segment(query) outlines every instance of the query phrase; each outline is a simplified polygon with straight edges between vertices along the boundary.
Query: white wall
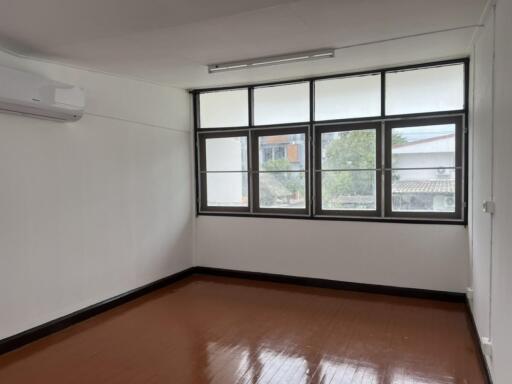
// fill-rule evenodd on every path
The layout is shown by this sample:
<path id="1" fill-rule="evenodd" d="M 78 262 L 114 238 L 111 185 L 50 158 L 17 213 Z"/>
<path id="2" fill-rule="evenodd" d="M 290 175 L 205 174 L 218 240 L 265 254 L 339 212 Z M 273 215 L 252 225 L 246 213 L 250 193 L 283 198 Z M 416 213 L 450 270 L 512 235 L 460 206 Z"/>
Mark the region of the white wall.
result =
<path id="1" fill-rule="evenodd" d="M 493 223 L 493 259 L 491 337 L 494 345 L 493 356 L 493 365 L 496 384 L 512 383 L 512 369 L 511 365 L 512 347 L 512 204 L 511 198 L 512 194 L 512 118 L 511 114 L 512 100 L 512 45 L 510 39 L 512 35 L 512 1 L 499 0 L 496 8 L 495 73 L 494 135 L 494 168 L 493 187 L 494 199 L 497 209 Z"/>
<path id="2" fill-rule="evenodd" d="M 331 279 L 364 283 L 463 292 L 467 286 L 468 270 L 468 247 L 467 232 L 464 226 L 334 221 L 318 221 L 283 219 L 200 216 L 197 220 L 197 244 L 195 264 L 203 266 Z"/>
<path id="3" fill-rule="evenodd" d="M 490 336 L 493 346 L 492 356 L 489 361 L 495 384 L 507 384 L 512 382 L 511 356 L 512 352 L 512 265 L 512 199 L 512 179 L 511 175 L 512 153 L 512 118 L 510 113 L 512 104 L 512 46 L 509 39 L 512 34 L 512 2 L 505 0 L 497 0 L 495 9 L 487 20 L 485 30 L 476 42 L 473 60 L 489 63 L 490 71 L 475 71 L 475 84 L 491 83 L 491 104 L 475 90 L 474 105 L 475 114 L 482 110 L 481 115 L 489 114 L 493 133 L 491 137 L 478 135 L 479 127 L 475 127 L 474 147 L 491 146 L 491 163 L 486 167 L 482 167 L 482 159 L 475 154 L 474 178 L 481 183 L 475 183 L 473 206 L 474 213 L 472 227 L 472 252 L 473 260 L 472 279 L 475 292 L 474 314 L 478 322 L 480 336 Z M 491 218 L 490 229 L 486 232 L 479 229 L 485 228 L 485 223 L 476 213 L 481 203 L 478 196 L 478 191 L 487 192 L 496 203 L 496 212 Z M 478 242 L 489 241 L 489 234 L 491 241 L 490 249 L 479 247 Z M 487 38 L 486 45 L 493 48 L 479 49 L 480 41 Z M 489 257 L 489 267 L 485 266 L 486 257 Z M 488 282 L 489 286 L 480 284 L 480 282 Z M 481 121 L 475 116 L 475 124 Z M 494 64 L 492 60 L 493 50 L 495 57 Z"/>
<path id="4" fill-rule="evenodd" d="M 192 205 L 189 100 L 185 91 L 19 58 L 0 52 L 0 65 L 32 71 L 54 79 L 83 86 L 87 90 L 88 104 L 84 118 L 75 123 L 59 123 L 0 113 L 0 292 L 0 339 L 190 267 L 192 259 Z"/>
<path id="5" fill-rule="evenodd" d="M 492 200 L 492 138 L 493 127 L 492 104 L 493 40 L 494 36 L 493 21 L 493 14 L 489 13 L 485 19 L 486 26 L 475 39 L 473 49 L 472 59 L 473 79 L 473 103 L 470 132 L 472 141 L 470 158 L 471 158 L 472 183 L 471 214 L 470 219 L 472 271 L 471 284 L 474 290 L 473 301 L 474 316 L 480 335 L 488 338 L 490 330 L 489 314 L 490 308 L 490 294 L 491 282 L 490 278 L 491 260 L 491 215 L 482 211 L 482 201 L 487 200 Z"/>

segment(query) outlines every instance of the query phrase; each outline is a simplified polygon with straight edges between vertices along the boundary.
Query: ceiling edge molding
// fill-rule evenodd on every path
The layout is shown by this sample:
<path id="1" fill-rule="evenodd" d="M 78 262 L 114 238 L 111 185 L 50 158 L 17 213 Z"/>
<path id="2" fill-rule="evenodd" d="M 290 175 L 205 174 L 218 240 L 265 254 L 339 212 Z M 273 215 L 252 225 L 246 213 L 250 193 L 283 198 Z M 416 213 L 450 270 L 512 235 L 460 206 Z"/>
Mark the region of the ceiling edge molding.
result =
<path id="1" fill-rule="evenodd" d="M 487 18 L 489 14 L 496 5 L 497 1 L 498 0 L 488 0 L 485 5 L 483 9 L 478 22 L 481 27 L 482 28 L 477 29 L 474 31 L 469 44 L 469 49 L 473 49 L 472 48 L 481 31 L 485 26 L 485 21 Z"/>

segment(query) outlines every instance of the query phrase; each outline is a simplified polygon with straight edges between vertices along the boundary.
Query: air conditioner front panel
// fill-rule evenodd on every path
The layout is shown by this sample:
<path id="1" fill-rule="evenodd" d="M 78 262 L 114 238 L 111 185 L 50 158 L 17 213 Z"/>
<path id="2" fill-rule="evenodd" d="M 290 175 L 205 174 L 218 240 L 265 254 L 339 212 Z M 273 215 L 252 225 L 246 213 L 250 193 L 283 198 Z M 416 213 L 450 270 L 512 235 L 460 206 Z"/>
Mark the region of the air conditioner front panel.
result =
<path id="1" fill-rule="evenodd" d="M 10 68 L 0 67 L 0 111 L 9 112 L 58 120 L 69 121 L 74 121 L 79 119 L 83 114 L 85 106 L 85 93 L 81 88 L 52 80 L 36 75 Z"/>

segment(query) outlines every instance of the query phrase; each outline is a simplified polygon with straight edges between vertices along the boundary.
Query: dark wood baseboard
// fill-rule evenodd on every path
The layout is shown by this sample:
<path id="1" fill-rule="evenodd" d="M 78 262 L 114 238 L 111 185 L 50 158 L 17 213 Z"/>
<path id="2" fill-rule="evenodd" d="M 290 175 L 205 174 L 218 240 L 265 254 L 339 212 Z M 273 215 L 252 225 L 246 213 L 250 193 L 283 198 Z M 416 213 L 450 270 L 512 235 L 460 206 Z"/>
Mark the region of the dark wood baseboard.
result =
<path id="1" fill-rule="evenodd" d="M 199 266 L 194 268 L 194 273 L 199 274 L 211 275 L 274 282 L 325 288 L 363 292 L 408 297 L 464 303 L 466 299 L 465 293 L 399 287 L 382 285 L 359 283 L 307 277 L 244 271 Z"/>
<path id="2" fill-rule="evenodd" d="M 0 340 L 0 354 L 11 351 L 101 313 L 128 302 L 153 291 L 162 288 L 180 280 L 194 274 L 221 276 L 308 286 L 382 294 L 409 297 L 456 302 L 465 302 L 465 295 L 461 293 L 398 287 L 340 281 L 287 275 L 243 271 L 197 266 L 174 274 L 87 307 L 4 339 Z"/>
<path id="3" fill-rule="evenodd" d="M 471 306 L 469 302 L 466 297 L 465 305 L 466 304 L 467 315 L 469 319 L 471 326 L 471 331 L 473 340 L 477 347 L 482 367 L 485 372 L 487 384 L 493 384 L 492 378 L 490 372 L 489 367 L 486 360 L 485 355 L 483 351 L 481 342 L 476 323 Z"/>
<path id="4" fill-rule="evenodd" d="M 194 268 L 190 268 L 168 276 L 153 282 L 118 295 L 48 322 L 6 338 L 0 340 L 0 354 L 6 353 L 21 347 L 27 344 L 59 331 L 84 320 L 140 297 L 151 292 L 169 285 L 186 277 L 193 273 Z"/>

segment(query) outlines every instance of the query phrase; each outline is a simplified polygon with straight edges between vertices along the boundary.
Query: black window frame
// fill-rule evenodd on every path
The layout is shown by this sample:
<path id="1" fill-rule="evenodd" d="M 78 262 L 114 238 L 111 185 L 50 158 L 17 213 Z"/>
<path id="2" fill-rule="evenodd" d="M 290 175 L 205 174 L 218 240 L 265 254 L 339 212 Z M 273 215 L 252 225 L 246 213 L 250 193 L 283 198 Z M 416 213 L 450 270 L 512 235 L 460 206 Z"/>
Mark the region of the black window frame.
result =
<path id="1" fill-rule="evenodd" d="M 307 80 L 295 80 L 291 81 L 267 84 L 260 84 L 249 87 L 249 102 L 250 118 L 249 122 L 250 126 L 259 127 L 268 127 L 291 126 L 306 124 L 309 124 L 311 117 L 311 112 L 313 108 L 311 104 L 311 81 Z M 276 123 L 260 124 L 256 124 L 256 108 L 255 92 L 258 89 L 287 86 L 297 85 L 300 84 L 309 84 L 310 89 L 308 102 L 310 114 L 308 112 L 309 120 L 296 120 L 284 123 Z"/>
<path id="2" fill-rule="evenodd" d="M 239 86 L 237 87 L 229 87 L 225 88 L 213 89 L 206 91 L 202 91 L 198 93 L 194 97 L 193 110 L 194 108 L 194 130 L 200 126 L 200 93 L 204 94 L 209 93 L 213 93 L 217 92 L 226 91 L 247 90 L 248 108 L 248 124 L 244 125 L 234 126 L 218 126 L 206 128 L 200 128 L 200 130 L 216 130 L 220 129 L 224 131 L 227 129 L 235 129 L 246 128 L 250 126 L 252 122 L 252 100 L 251 102 L 252 91 L 246 86 Z"/>
<path id="3" fill-rule="evenodd" d="M 425 223 L 467 225 L 468 170 L 468 119 L 469 85 L 469 57 L 457 59 L 429 62 L 419 64 L 384 68 L 372 70 L 271 82 L 191 90 L 194 112 L 195 171 L 196 177 L 196 214 L 201 215 L 297 218 L 316 220 L 330 220 Z M 425 212 L 415 215 L 390 212 L 391 201 L 387 201 L 386 191 L 389 177 L 386 176 L 386 152 L 392 152 L 385 138 L 388 129 L 394 122 L 418 119 L 441 118 L 446 117 L 460 119 L 456 157 L 460 158 L 457 179 L 457 213 L 448 215 Z M 381 194 L 378 200 L 380 215 L 367 215 L 360 211 L 351 212 L 343 211 L 318 211 L 319 190 L 317 185 L 315 153 L 320 149 L 315 139 L 318 130 L 327 125 L 353 125 L 357 123 L 369 123 L 382 124 L 379 137 L 381 153 L 376 157 L 380 163 L 380 175 L 376 181 L 381 185 L 377 192 Z M 306 147 L 308 153 L 306 174 L 308 187 L 306 201 L 309 211 L 304 213 L 256 209 L 254 186 L 254 132 L 266 130 L 293 129 L 299 126 L 308 126 L 308 131 Z M 462 64 L 464 69 L 464 104 L 463 109 L 398 115 L 386 115 L 386 73 L 457 64 Z M 248 207 L 208 207 L 204 205 L 206 181 L 202 173 L 202 155 L 201 138 L 211 137 L 218 134 L 237 136 L 242 132 L 248 133 Z M 370 75 L 380 73 L 381 83 L 381 111 L 380 116 L 315 121 L 315 81 L 321 80 Z M 295 122 L 267 125 L 254 125 L 254 88 L 261 87 L 292 84 L 309 81 L 309 112 L 310 120 L 306 122 Z M 248 89 L 248 126 L 232 127 L 200 128 L 199 96 L 201 93 L 236 89 Z"/>
<path id="4" fill-rule="evenodd" d="M 310 135 L 309 126 L 305 125 L 298 125 L 285 128 L 268 128 L 255 130 L 251 132 L 251 136 L 252 171 L 251 169 L 252 181 L 253 211 L 258 213 L 277 214 L 286 214 L 302 216 L 309 216 L 311 212 L 310 203 L 310 183 L 309 170 L 310 158 L 309 149 Z M 304 134 L 305 146 L 305 164 L 304 171 L 285 171 L 288 172 L 303 172 L 305 176 L 305 208 L 266 208 L 260 207 L 259 194 L 259 174 L 267 172 L 259 170 L 259 137 L 266 136 L 291 135 L 289 134 Z"/>
<path id="5" fill-rule="evenodd" d="M 369 115 L 362 117 L 352 117 L 337 119 L 316 119 L 316 98 L 316 94 L 314 94 L 312 100 L 310 101 L 315 103 L 312 107 L 313 111 L 311 120 L 318 124 L 325 124 L 330 122 L 343 121 L 368 121 L 374 119 L 378 119 L 384 115 L 385 105 L 383 101 L 384 99 L 385 85 L 383 77 L 385 77 L 382 70 L 376 70 L 367 72 L 352 74 L 345 74 L 341 75 L 318 78 L 313 81 L 313 85 L 315 85 L 317 80 L 318 81 L 345 79 L 373 76 L 379 76 L 380 84 L 380 113 L 376 115 Z M 390 70 L 386 70 L 387 73 Z"/>
<path id="6" fill-rule="evenodd" d="M 318 216 L 328 216 L 341 217 L 345 216 L 360 217 L 382 217 L 382 179 L 381 175 L 382 171 L 382 124 L 379 122 L 355 122 L 357 123 L 335 124 L 328 125 L 324 124 L 318 124 L 314 126 L 315 134 L 315 152 L 314 156 L 315 188 L 315 194 L 314 198 L 315 204 L 315 214 Z M 343 169 L 338 171 L 346 171 L 350 172 L 359 171 L 376 171 L 376 210 L 326 210 L 322 209 L 322 173 L 337 170 L 326 170 L 322 169 L 321 148 L 321 136 L 323 133 L 340 132 L 345 132 L 361 130 L 369 130 L 374 129 L 376 133 L 376 143 L 375 152 L 376 158 L 375 169 L 367 169 L 363 170 L 359 169 Z"/>
<path id="7" fill-rule="evenodd" d="M 461 198 L 463 186 L 462 180 L 462 176 L 463 169 L 462 164 L 463 118 L 462 116 L 448 116 L 444 117 L 436 117 L 409 119 L 404 119 L 385 123 L 385 146 L 387 149 L 385 153 L 385 185 L 385 215 L 388 217 L 413 218 L 422 218 L 426 216 L 435 219 L 450 219 L 455 220 L 460 216 L 463 209 Z M 392 174 L 393 170 L 400 170 L 400 168 L 392 168 L 392 132 L 393 128 L 411 127 L 435 125 L 442 125 L 445 124 L 455 124 L 455 167 L 423 167 L 407 168 L 407 170 L 455 169 L 455 212 L 433 212 L 405 211 L 392 211 Z"/>
<path id="8" fill-rule="evenodd" d="M 198 140 L 199 155 L 200 159 L 199 164 L 199 177 L 200 193 L 201 199 L 198 203 L 202 211 L 221 212 L 249 212 L 251 203 L 251 184 L 249 156 L 249 133 L 244 131 L 234 131 L 208 133 L 203 135 L 199 135 Z M 207 177 L 208 173 L 227 173 L 229 172 L 238 172 L 247 174 L 248 198 L 248 202 L 247 207 L 241 206 L 208 206 L 207 201 Z M 247 149 L 246 147 L 247 163 L 247 171 L 207 171 L 206 150 L 206 139 L 226 138 L 230 137 L 246 137 Z"/>

